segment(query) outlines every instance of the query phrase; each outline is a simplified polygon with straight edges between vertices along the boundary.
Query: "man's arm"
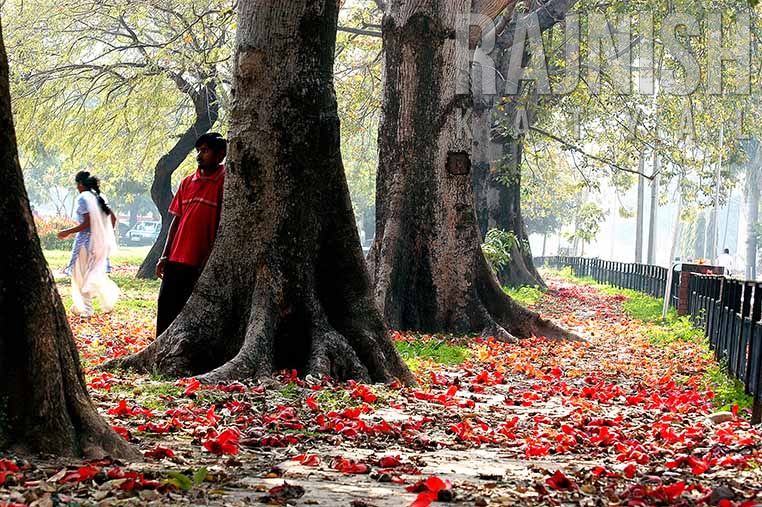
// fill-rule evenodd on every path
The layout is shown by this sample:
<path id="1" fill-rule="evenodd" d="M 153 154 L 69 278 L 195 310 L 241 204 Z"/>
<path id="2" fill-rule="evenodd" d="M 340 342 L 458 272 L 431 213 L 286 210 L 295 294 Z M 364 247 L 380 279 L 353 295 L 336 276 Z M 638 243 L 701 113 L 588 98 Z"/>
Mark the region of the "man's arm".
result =
<path id="1" fill-rule="evenodd" d="M 156 274 L 159 278 L 163 278 L 165 263 L 166 265 L 167 258 L 172 247 L 179 223 L 179 219 L 176 215 L 172 215 L 172 220 L 169 229 L 166 242 L 161 256 L 156 267 Z"/>

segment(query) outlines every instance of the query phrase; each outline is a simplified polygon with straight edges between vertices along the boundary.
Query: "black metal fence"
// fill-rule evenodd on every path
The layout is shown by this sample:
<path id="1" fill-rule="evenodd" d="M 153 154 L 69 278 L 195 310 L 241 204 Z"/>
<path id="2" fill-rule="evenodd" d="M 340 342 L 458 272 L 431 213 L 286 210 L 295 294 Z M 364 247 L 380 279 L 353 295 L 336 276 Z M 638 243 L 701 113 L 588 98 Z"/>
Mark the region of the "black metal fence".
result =
<path id="1" fill-rule="evenodd" d="M 612 261 L 593 258 L 556 256 L 552 257 L 534 257 L 535 266 L 545 266 L 557 269 L 569 266 L 577 277 L 590 277 L 600 283 L 614 286 L 619 288 L 630 289 L 645 293 L 657 298 L 663 298 L 665 293 L 668 275 L 668 269 L 660 266 Z M 679 279 L 675 275 L 672 282 L 673 289 L 671 293 L 673 297 L 672 305 L 676 305 Z"/>
<path id="2" fill-rule="evenodd" d="M 762 423 L 762 282 L 739 280 L 722 276 L 691 273 L 686 294 L 688 299 L 688 312 L 693 323 L 703 329 L 718 362 L 726 366 L 728 374 L 742 382 L 747 394 L 754 396 L 752 424 Z M 660 298 L 664 297 L 667 281 L 668 270 L 664 267 L 577 257 L 535 257 L 535 265 L 560 269 L 569 266 L 577 277 L 591 277 L 599 283 L 635 290 Z M 680 272 L 675 272 L 672 280 L 671 305 L 677 308 L 680 291 Z"/>

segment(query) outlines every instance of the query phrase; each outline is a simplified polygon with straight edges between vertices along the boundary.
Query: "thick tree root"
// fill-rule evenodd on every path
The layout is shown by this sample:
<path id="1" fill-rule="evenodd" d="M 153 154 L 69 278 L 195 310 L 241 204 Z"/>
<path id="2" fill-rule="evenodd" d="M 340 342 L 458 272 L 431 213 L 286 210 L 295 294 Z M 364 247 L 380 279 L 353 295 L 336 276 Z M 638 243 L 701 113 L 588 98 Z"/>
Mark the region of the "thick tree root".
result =
<path id="1" fill-rule="evenodd" d="M 345 311 L 349 314 L 333 321 L 346 321 L 354 324 L 340 331 L 332 326 L 317 296 L 309 291 L 300 302 L 285 296 L 285 291 L 271 277 L 269 285 L 259 284 L 250 303 L 251 309 L 244 327 L 243 339 L 237 339 L 228 330 L 237 327 L 211 326 L 199 322 L 195 309 L 203 298 L 192 299 L 186 308 L 168 330 L 141 352 L 104 363 L 103 369 L 130 369 L 172 376 L 194 376 L 203 383 L 216 384 L 245 379 L 256 379 L 269 377 L 281 369 L 296 368 L 303 376 L 310 375 L 319 378 L 326 375 L 339 380 L 351 379 L 364 382 L 389 382 L 396 379 L 405 384 L 415 384 L 415 380 L 394 349 L 383 325 L 372 308 L 361 303 Z M 222 307 L 228 302 L 204 300 L 207 315 L 223 312 Z"/>
<path id="2" fill-rule="evenodd" d="M 499 286 L 494 277 L 484 273 L 481 278 L 484 282 L 477 287 L 479 299 L 485 305 L 485 310 L 493 321 L 488 321 L 487 330 L 492 330 L 489 326 L 494 326 L 493 322 L 496 322 L 498 326 L 502 326 L 510 337 L 528 338 L 532 336 L 578 341 L 583 341 L 579 336 L 542 317 L 537 313 L 520 305 L 507 296 Z M 506 339 L 499 329 L 495 331 L 501 336 L 494 335 L 498 339 Z M 484 260 L 481 270 L 484 271 L 489 269 Z"/>

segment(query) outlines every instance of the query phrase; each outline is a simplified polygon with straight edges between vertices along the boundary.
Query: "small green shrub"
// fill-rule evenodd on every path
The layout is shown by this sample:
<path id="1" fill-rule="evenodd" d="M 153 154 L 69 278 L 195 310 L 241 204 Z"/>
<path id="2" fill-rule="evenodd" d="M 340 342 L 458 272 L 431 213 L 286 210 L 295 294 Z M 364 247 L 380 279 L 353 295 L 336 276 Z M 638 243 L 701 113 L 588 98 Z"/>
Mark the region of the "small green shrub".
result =
<path id="1" fill-rule="evenodd" d="M 511 251 L 518 243 L 517 238 L 513 232 L 499 229 L 490 229 L 486 234 L 482 249 L 485 257 L 493 272 L 496 273 L 511 260 Z"/>
<path id="2" fill-rule="evenodd" d="M 712 403 L 720 410 L 730 410 L 734 405 L 738 405 L 742 409 L 750 409 L 753 403 L 753 397 L 746 394 L 743 384 L 738 380 L 729 376 L 727 372 L 726 364 L 724 363 L 714 366 L 706 370 L 703 377 L 704 385 L 715 393 L 715 397 Z"/>

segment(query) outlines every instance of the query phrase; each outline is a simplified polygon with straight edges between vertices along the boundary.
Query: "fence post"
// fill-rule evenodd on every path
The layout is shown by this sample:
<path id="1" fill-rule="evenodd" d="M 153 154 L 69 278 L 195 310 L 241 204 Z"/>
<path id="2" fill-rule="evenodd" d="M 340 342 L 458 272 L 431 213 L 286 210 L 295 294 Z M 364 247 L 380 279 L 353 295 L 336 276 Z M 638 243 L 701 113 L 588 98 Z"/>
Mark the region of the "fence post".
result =
<path id="1" fill-rule="evenodd" d="M 750 367 L 750 376 L 754 384 L 749 386 L 749 391 L 754 393 L 754 398 L 752 412 L 751 424 L 758 424 L 762 422 L 762 322 L 758 321 L 753 323 L 752 344 L 752 349 L 750 352 L 751 369 Z"/>

